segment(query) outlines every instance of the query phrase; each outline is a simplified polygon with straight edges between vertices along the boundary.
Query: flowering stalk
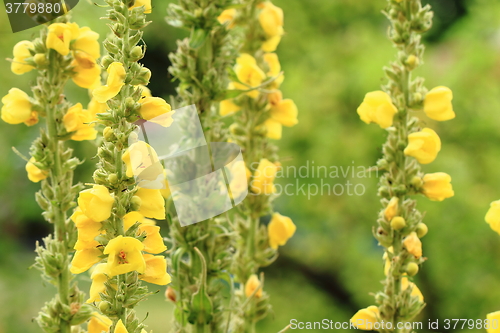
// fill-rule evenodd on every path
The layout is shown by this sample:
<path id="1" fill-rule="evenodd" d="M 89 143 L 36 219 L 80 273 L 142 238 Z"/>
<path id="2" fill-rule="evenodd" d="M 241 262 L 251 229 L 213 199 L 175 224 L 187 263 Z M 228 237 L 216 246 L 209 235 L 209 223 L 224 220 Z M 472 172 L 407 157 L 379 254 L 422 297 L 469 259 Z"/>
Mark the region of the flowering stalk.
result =
<path id="1" fill-rule="evenodd" d="M 439 121 L 449 120 L 455 117 L 451 103 L 452 91 L 445 87 L 437 87 L 428 92 L 423 86 L 423 78 L 412 79 L 412 72 L 422 61 L 424 47 L 421 43 L 421 34 L 431 28 L 432 13 L 429 5 L 422 7 L 420 0 L 388 0 L 388 7 L 385 14 L 391 22 L 389 37 L 398 51 L 397 60 L 384 70 L 388 79 L 388 84 L 380 91 L 368 93 L 357 111 L 362 121 L 369 123 L 373 122 L 388 131 L 388 138 L 383 147 L 383 158 L 377 162 L 378 169 L 384 171 L 380 181 L 379 193 L 383 207 L 377 221 L 378 227 L 374 229 L 374 236 L 385 249 L 385 273 L 384 290 L 374 295 L 378 306 L 371 306 L 356 313 L 351 320 L 359 329 L 371 330 L 377 322 L 385 324 L 377 327 L 378 332 L 411 332 L 409 328 L 397 328 L 397 323 L 411 322 L 418 315 L 425 305 L 422 294 L 414 283 L 409 281 L 418 273 L 419 265 L 423 263 L 421 238 L 427 233 L 427 227 L 422 221 L 422 215 L 416 208 L 416 201 L 410 197 L 417 194 L 423 194 L 432 200 L 441 201 L 454 195 L 450 182 L 451 178 L 446 173 L 423 174 L 420 164 L 429 164 L 436 158 L 441 148 L 441 141 L 435 131 L 429 128 L 422 128 L 422 122 L 410 112 L 423 110 L 429 118 Z"/>
<path id="2" fill-rule="evenodd" d="M 170 55 L 172 66 L 169 71 L 179 82 L 178 94 L 180 106 L 195 105 L 201 121 L 207 143 L 224 141 L 226 134 L 222 127 L 222 123 L 217 111 L 217 101 L 225 97 L 228 79 L 227 68 L 233 63 L 236 56 L 236 39 L 233 33 L 217 20 L 218 16 L 235 1 L 230 0 L 202 1 L 198 0 L 181 0 L 176 4 L 171 4 L 168 10 L 169 15 L 167 21 L 175 27 L 181 27 L 190 31 L 190 37 L 178 42 L 178 50 Z M 230 245 L 233 235 L 224 215 L 216 218 L 212 218 L 183 228 L 178 218 L 169 219 L 170 227 L 170 239 L 172 243 L 172 287 L 167 292 L 167 296 L 177 304 L 175 310 L 176 328 L 179 332 L 225 332 L 227 328 L 227 303 L 223 296 L 224 280 L 232 285 L 231 277 L 227 272 L 231 259 Z M 205 190 L 209 193 L 211 188 L 199 188 L 200 192 Z M 193 133 L 186 130 L 186 136 L 191 137 Z"/>
<path id="3" fill-rule="evenodd" d="M 294 126 L 297 122 L 297 107 L 291 99 L 282 99 L 282 94 L 278 89 L 284 78 L 275 50 L 283 34 L 283 11 L 268 1 L 246 1 L 241 9 L 234 9 L 224 12 L 220 19 L 230 26 L 242 27 L 245 34 L 245 39 L 231 77 L 230 89 L 241 92 L 233 98 L 222 101 L 220 107 L 220 114 L 224 116 L 234 114 L 234 122 L 230 127 L 231 141 L 235 142 L 242 148 L 247 171 L 246 178 L 251 182 L 249 195 L 239 207 L 233 223 L 238 238 L 234 244 L 236 251 L 231 269 L 240 287 L 237 293 L 237 314 L 233 321 L 233 331 L 238 332 L 255 332 L 255 323 L 266 316 L 270 309 L 269 298 L 263 291 L 263 277 L 259 280 L 257 274 L 260 268 L 270 265 L 277 257 L 277 247 L 284 244 L 295 233 L 295 226 L 289 218 L 273 212 L 271 203 L 274 198 L 275 189 L 273 182 L 280 165 L 278 161 L 277 148 L 269 139 L 277 140 L 281 138 L 282 126 Z M 272 213 L 272 219 L 267 227 L 260 222 L 261 217 Z"/>
<path id="4" fill-rule="evenodd" d="M 144 55 L 145 46 L 137 46 L 143 35 L 141 29 L 148 25 L 145 14 L 151 12 L 151 5 L 149 1 L 106 0 L 109 7 L 106 18 L 113 22 L 111 26 L 112 32 L 103 44 L 109 53 L 100 62 L 108 74 L 105 85 L 96 87 L 92 92 L 94 105 L 102 111 L 96 115 L 99 122 L 107 126 L 103 131 L 103 140 L 97 154 L 99 158 L 98 167 L 93 176 L 95 183 L 92 188 L 79 192 L 78 207 L 71 217 L 78 230 L 78 241 L 75 245 L 76 253 L 71 263 L 71 270 L 75 275 L 84 272 L 96 264 L 91 274 L 92 282 L 88 303 L 96 304 L 102 314 L 95 312 L 88 325 L 88 333 L 105 331 L 135 333 L 143 332 L 144 325 L 135 315 L 134 306 L 151 294 L 140 280 L 163 286 L 171 281 L 166 271 L 166 259 L 157 255 L 167 250 L 155 222 L 146 218 L 165 219 L 164 201 L 159 189 L 142 188 L 134 183 L 140 167 L 157 157 L 153 149 L 136 137 L 134 121 L 153 119 L 170 111 L 170 107 L 164 100 L 150 96 L 146 87 L 152 73 L 138 62 Z M 145 156 L 144 161 L 137 161 L 137 156 Z"/>
<path id="5" fill-rule="evenodd" d="M 35 194 L 39 205 L 44 211 L 42 215 L 50 223 L 54 224 L 54 234 L 46 237 L 43 245 L 37 245 L 36 251 L 38 256 L 35 260 L 35 267 L 41 270 L 45 279 L 56 286 L 58 293 L 51 301 L 47 302 L 37 318 L 38 323 L 45 332 L 56 332 L 69 333 L 72 326 L 80 325 L 90 317 L 91 308 L 82 303 L 84 294 L 78 290 L 76 283 L 70 284 L 73 277 L 69 270 L 69 258 L 76 240 L 76 231 L 73 224 L 67 220 L 67 213 L 74 205 L 75 196 L 81 188 L 80 184 L 73 185 L 73 171 L 81 163 L 76 157 L 72 157 L 72 149 L 67 148 L 65 142 L 70 139 L 79 141 L 95 139 L 97 132 L 89 122 L 93 119 L 90 112 L 81 109 L 81 104 L 73 106 L 65 99 L 64 90 L 66 83 L 70 79 L 83 88 L 90 88 L 91 83 L 99 79 L 100 69 L 95 66 L 99 53 L 98 34 L 86 27 L 80 28 L 74 23 L 67 23 L 67 15 L 57 19 L 55 23 L 41 30 L 40 37 L 32 41 L 22 41 L 15 46 L 11 69 L 16 74 L 23 74 L 34 69 L 38 70 L 37 84 L 31 88 L 35 97 L 30 98 L 27 94 L 16 88 L 11 89 L 8 95 L 3 98 L 2 119 L 11 124 L 24 123 L 29 126 L 36 124 L 39 116 L 46 117 L 46 128 L 41 130 L 41 136 L 34 141 L 30 150 L 31 158 L 26 166 L 29 179 L 34 182 L 41 182 L 41 190 Z M 92 82 L 81 80 L 83 70 Z"/>

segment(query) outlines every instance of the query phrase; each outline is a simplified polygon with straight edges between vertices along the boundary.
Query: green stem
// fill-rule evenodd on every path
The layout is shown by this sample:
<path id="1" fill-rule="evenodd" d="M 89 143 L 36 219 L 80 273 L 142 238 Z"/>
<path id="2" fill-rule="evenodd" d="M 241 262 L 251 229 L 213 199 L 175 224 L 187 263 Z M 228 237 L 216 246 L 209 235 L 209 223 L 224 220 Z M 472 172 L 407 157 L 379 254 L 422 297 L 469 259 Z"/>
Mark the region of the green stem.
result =
<path id="1" fill-rule="evenodd" d="M 206 332 L 206 328 L 207 326 L 205 324 L 201 323 L 197 323 L 196 326 L 196 333 L 204 333 Z"/>
<path id="2" fill-rule="evenodd" d="M 71 193 L 71 188 L 61 189 L 62 184 L 68 184 L 64 180 L 65 175 L 63 172 L 61 162 L 63 151 L 63 146 L 58 137 L 60 120 L 56 119 L 59 97 L 63 91 L 64 81 L 59 78 L 60 74 L 57 67 L 59 62 L 55 50 L 50 50 L 49 60 L 51 65 L 48 71 L 48 80 L 50 84 L 56 88 L 50 96 L 45 106 L 47 117 L 47 121 L 46 126 L 50 144 L 49 146 L 54 158 L 54 163 L 49 176 L 50 182 L 54 195 L 55 199 L 50 202 L 53 221 L 55 228 L 55 239 L 64 245 L 59 248 L 63 251 L 62 255 L 65 259 L 65 263 L 61 267 L 57 286 L 59 298 L 62 304 L 69 306 L 69 301 L 70 277 L 68 257 L 68 241 L 66 225 L 66 211 L 62 208 L 63 197 L 64 193 Z M 66 321 L 60 318 L 60 333 L 70 333 L 71 329 L 70 321 Z"/>

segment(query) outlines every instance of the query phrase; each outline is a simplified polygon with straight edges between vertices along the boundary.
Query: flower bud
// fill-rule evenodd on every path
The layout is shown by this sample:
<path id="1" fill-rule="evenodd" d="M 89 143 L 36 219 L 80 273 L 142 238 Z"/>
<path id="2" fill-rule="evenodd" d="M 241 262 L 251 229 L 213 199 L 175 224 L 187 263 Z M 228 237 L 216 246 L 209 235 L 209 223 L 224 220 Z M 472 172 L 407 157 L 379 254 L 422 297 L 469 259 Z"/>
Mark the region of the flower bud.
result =
<path id="1" fill-rule="evenodd" d="M 111 184 L 115 184 L 118 183 L 118 178 L 117 174 L 113 173 L 112 173 L 110 174 L 109 174 L 107 178 L 108 178 L 108 180 Z"/>
<path id="2" fill-rule="evenodd" d="M 406 225 L 405 219 L 404 218 L 400 216 L 395 216 L 391 221 L 391 228 L 395 230 L 399 230 L 403 229 Z"/>
<path id="3" fill-rule="evenodd" d="M 102 57 L 101 61 L 101 65 L 106 69 L 108 68 L 110 64 L 114 62 L 113 58 L 108 55 Z"/>
<path id="4" fill-rule="evenodd" d="M 133 61 L 137 61 L 143 58 L 143 49 L 139 46 L 134 46 L 130 52 L 130 60 Z"/>
<path id="5" fill-rule="evenodd" d="M 399 198 L 397 197 L 392 197 L 384 211 L 384 215 L 387 221 L 391 221 L 397 214 L 398 210 L 398 206 Z"/>
<path id="6" fill-rule="evenodd" d="M 414 276 L 418 273 L 419 269 L 419 265 L 414 262 L 409 262 L 405 269 L 409 276 Z"/>
<path id="7" fill-rule="evenodd" d="M 106 141 L 110 142 L 116 140 L 116 138 L 113 131 L 111 127 L 105 127 L 103 131 L 103 136 Z"/>
<path id="8" fill-rule="evenodd" d="M 403 244 L 407 251 L 418 259 L 422 256 L 422 244 L 420 240 L 417 236 L 416 232 L 413 232 L 404 239 Z"/>
<path id="9" fill-rule="evenodd" d="M 131 204 L 131 209 L 134 211 L 139 211 L 142 203 L 142 199 L 138 196 L 133 196 L 130 202 Z"/>
<path id="10" fill-rule="evenodd" d="M 234 135 L 245 135 L 246 133 L 244 129 L 239 125 L 236 123 L 234 123 L 230 125 L 229 128 L 230 133 Z"/>
<path id="11" fill-rule="evenodd" d="M 418 223 L 416 227 L 416 232 L 418 237 L 420 238 L 424 237 L 427 233 L 428 232 L 428 228 L 426 224 L 422 223 Z"/>
<path id="12" fill-rule="evenodd" d="M 98 169 L 94 171 L 93 176 L 94 181 L 99 184 L 103 184 L 105 183 L 107 179 L 107 175 L 103 173 L 103 172 Z"/>
<path id="13" fill-rule="evenodd" d="M 148 68 L 144 67 L 139 68 L 139 73 L 135 72 L 134 71 L 133 64 L 131 68 L 131 73 L 136 73 L 134 78 L 131 80 L 130 84 L 135 85 L 148 85 L 151 77 L 151 72 Z M 137 63 L 132 63 L 135 64 Z"/>
<path id="14" fill-rule="evenodd" d="M 48 62 L 45 53 L 37 53 L 36 55 L 35 53 L 34 59 L 33 57 L 35 64 L 39 67 L 44 67 L 46 66 Z"/>
<path id="15" fill-rule="evenodd" d="M 175 303 L 177 299 L 176 293 L 174 289 L 170 286 L 168 286 L 165 292 L 165 297 L 169 300 Z"/>
<path id="16" fill-rule="evenodd" d="M 108 309 L 110 308 L 111 304 L 109 302 L 105 301 L 101 301 L 99 304 L 99 309 L 101 312 L 101 313 L 105 314 Z"/>
<path id="17" fill-rule="evenodd" d="M 80 307 L 79 307 L 77 312 L 72 316 L 71 321 L 70 320 L 71 325 L 78 325 L 82 324 L 88 320 L 89 320 L 91 316 L 93 311 L 93 307 L 88 304 L 84 304 Z M 72 305 L 74 304 L 78 304 L 76 303 L 72 303 Z M 75 310 L 78 307 L 74 307 Z"/>
<path id="18" fill-rule="evenodd" d="M 407 66 L 409 70 L 412 70 L 419 66 L 420 61 L 418 57 L 414 55 L 410 55 L 405 61 Z"/>
<path id="19" fill-rule="evenodd" d="M 415 176 L 414 176 L 411 181 L 411 185 L 418 189 L 419 188 L 422 186 L 423 182 L 421 177 Z"/>

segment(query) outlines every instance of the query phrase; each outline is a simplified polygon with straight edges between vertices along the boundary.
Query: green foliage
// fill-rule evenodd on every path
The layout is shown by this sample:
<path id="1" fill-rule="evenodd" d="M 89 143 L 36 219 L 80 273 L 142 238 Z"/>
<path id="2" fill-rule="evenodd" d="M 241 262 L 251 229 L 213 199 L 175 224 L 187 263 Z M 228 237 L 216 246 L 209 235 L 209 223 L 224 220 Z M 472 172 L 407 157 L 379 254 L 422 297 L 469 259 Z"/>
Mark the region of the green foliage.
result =
<path id="1" fill-rule="evenodd" d="M 428 121 L 438 131 L 444 146 L 436 161 L 424 167 L 425 172 L 445 171 L 452 176 L 455 196 L 440 203 L 418 197 L 418 208 L 426 213 L 424 220 L 430 231 L 422 240 L 424 256 L 429 258 L 415 279 L 428 304 L 418 320 L 456 318 L 483 319 L 488 312 L 500 310 L 500 238 L 483 220 L 491 201 L 500 199 L 500 39 L 500 4 L 490 0 L 467 1 L 467 13 L 427 46 L 424 65 L 417 74 L 426 78 L 426 87 L 445 85 L 453 90 L 456 119 L 442 124 Z M 366 92 L 379 89 L 384 75 L 382 67 L 393 58 L 394 51 L 385 36 L 388 21 L 379 13 L 386 1 L 319 0 L 303 1 L 275 0 L 285 13 L 285 36 L 277 51 L 286 77 L 282 87 L 284 94 L 295 101 L 299 109 L 299 125 L 286 129 L 280 143 L 283 167 L 306 165 L 348 167 L 369 167 L 377 161 L 385 134 L 377 125 L 366 125 L 359 120 L 356 110 Z M 293 195 L 283 195 L 276 201 L 277 211 L 292 218 L 297 226 L 297 233 L 281 251 L 282 255 L 274 266 L 266 269 L 266 289 L 270 294 L 275 313 L 259 324 L 258 332 L 276 332 L 285 327 L 293 317 L 301 321 L 318 321 L 326 318 L 336 321 L 347 321 L 357 309 L 374 303 L 370 293 L 380 289 L 379 280 L 383 279 L 382 252 L 371 234 L 380 205 L 376 192 L 377 177 L 341 176 L 337 177 L 311 177 L 296 179 L 292 174 L 278 179 L 278 185 L 293 184 Z M 23 247 L 4 239 L 14 239 L 31 220 L 43 222 L 33 196 L 38 187 L 27 180 L 23 161 L 10 150 L 12 145 L 27 155 L 29 144 L 39 131 L 23 126 L 0 123 L 0 153 L 4 160 L 0 167 L 0 200 L 2 207 L 0 214 L 0 248 L 6 259 L 0 259 L 0 332 L 19 333 L 39 332 L 30 320 L 51 294 L 38 278 L 38 272 L 24 270 L 33 263 L 34 253 L 23 255 Z M 175 40 L 182 35 L 164 21 L 166 2 L 157 0 L 153 5 L 152 23 L 144 32 L 148 47 L 144 64 L 153 71 L 152 93 L 166 98 L 173 90 L 166 68 L 168 64 L 167 54 L 175 49 Z M 148 322 L 153 332 L 163 332 L 172 308 L 162 298 L 163 291 L 138 309 L 141 320 L 149 312 Z M 321 184 L 321 179 L 332 186 L 336 184 L 363 184 L 366 190 L 363 195 L 310 195 L 294 192 L 300 185 Z M 102 41 L 106 28 L 97 19 L 105 11 L 82 1 L 74 11 L 74 18 L 81 26 L 87 25 L 101 33 Z M 33 79 L 32 72 L 19 77 L 9 71 L 9 63 L 1 61 L 0 96 L 14 86 L 27 91 Z M 89 142 L 75 143 L 77 156 L 86 156 L 86 164 L 80 167 L 79 181 L 88 182 L 96 161 L 91 159 L 96 149 Z M 0 39 L 0 59 L 11 57 L 12 48 L 17 41 L 35 33 L 31 31 L 3 35 Z M 88 97 L 76 87 L 67 93 L 73 99 L 87 103 Z M 33 249 L 32 238 L 19 240 Z"/>

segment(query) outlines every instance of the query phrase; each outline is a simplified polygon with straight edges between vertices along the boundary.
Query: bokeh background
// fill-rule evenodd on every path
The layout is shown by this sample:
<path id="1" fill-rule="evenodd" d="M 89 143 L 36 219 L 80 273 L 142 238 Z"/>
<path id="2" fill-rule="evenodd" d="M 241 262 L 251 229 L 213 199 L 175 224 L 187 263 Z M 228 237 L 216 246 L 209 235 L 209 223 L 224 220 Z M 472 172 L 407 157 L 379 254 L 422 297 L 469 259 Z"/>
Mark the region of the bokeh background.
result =
<path id="1" fill-rule="evenodd" d="M 277 332 L 294 319 L 301 321 L 319 321 L 325 318 L 345 323 L 358 309 L 373 304 L 371 293 L 380 290 L 383 277 L 382 251 L 371 234 L 379 207 L 376 176 L 364 178 L 357 174 L 336 177 L 312 175 L 312 165 L 330 168 L 368 168 L 379 158 L 386 133 L 375 125 L 366 125 L 359 120 L 356 109 L 366 92 L 376 90 L 384 83 L 382 67 L 395 58 L 395 50 L 386 38 L 388 22 L 381 13 L 386 0 L 273 0 L 284 9 L 286 35 L 277 51 L 286 77 L 282 89 L 285 97 L 292 98 L 299 107 L 299 125 L 284 130 L 283 139 L 279 142 L 284 170 L 309 165 L 309 175 L 302 177 L 285 174 L 276 181 L 281 185 L 294 184 L 294 195 L 282 195 L 276 202 L 276 210 L 292 218 L 298 227 L 296 235 L 280 251 L 280 257 L 274 265 L 265 269 L 267 291 L 271 294 L 274 313 L 259 324 L 258 332 Z M 418 207 L 426 213 L 425 219 L 430 231 L 423 240 L 424 254 L 428 259 L 415 279 L 428 304 L 419 319 L 423 322 L 456 318 L 483 319 L 488 312 L 500 310 L 500 238 L 483 220 L 491 201 L 500 199 L 500 45 L 500 2 L 488 0 L 432 0 L 436 16 L 433 30 L 425 35 L 425 64 L 417 73 L 426 78 L 427 88 L 445 84 L 453 90 L 456 119 L 442 123 L 426 120 L 441 136 L 443 147 L 436 161 L 424 167 L 425 172 L 443 171 L 451 174 L 456 195 L 440 203 L 418 197 Z M 40 186 L 27 181 L 23 160 L 13 153 L 11 146 L 27 155 L 31 141 L 38 135 L 38 129 L 2 123 L 0 127 L 0 319 L 0 333 L 28 333 L 41 331 L 32 320 L 44 303 L 52 297 L 55 288 L 41 281 L 39 272 L 28 268 L 33 264 L 35 243 L 50 232 L 51 228 L 41 217 L 33 196 Z M 154 95 L 166 98 L 175 92 L 175 85 L 167 71 L 169 64 L 168 54 L 175 50 L 175 41 L 186 36 L 186 32 L 168 26 L 164 19 L 169 1 L 155 0 L 152 21 L 144 37 L 149 49 L 143 63 L 154 72 L 150 86 Z M 0 96 L 5 95 L 12 86 L 28 91 L 34 80 L 34 73 L 17 76 L 10 72 L 9 58 L 16 42 L 36 36 L 38 27 L 24 32 L 14 34 L 4 33 L 0 36 Z M 139 306 L 139 311 L 154 332 L 162 333 L 170 322 L 171 305 L 164 300 L 162 287 L 161 292 Z M 74 21 L 101 33 L 102 40 L 107 32 L 105 21 L 99 19 L 105 10 L 83 0 L 73 11 Z M 96 149 L 90 142 L 73 143 L 78 156 L 85 156 L 86 163 L 78 169 L 78 180 L 89 183 L 96 160 L 92 159 Z M 337 184 L 337 194 L 348 181 L 363 188 L 363 195 L 314 194 L 307 191 L 310 184 Z M 87 93 L 71 83 L 68 92 L 70 100 L 88 103 Z M 80 286 L 85 289 L 91 279 L 82 273 Z M 0 27 L 5 28 L 7 23 L 2 19 Z M 303 184 L 306 195 L 298 189 Z M 442 328 L 439 332 L 453 332 Z"/>

